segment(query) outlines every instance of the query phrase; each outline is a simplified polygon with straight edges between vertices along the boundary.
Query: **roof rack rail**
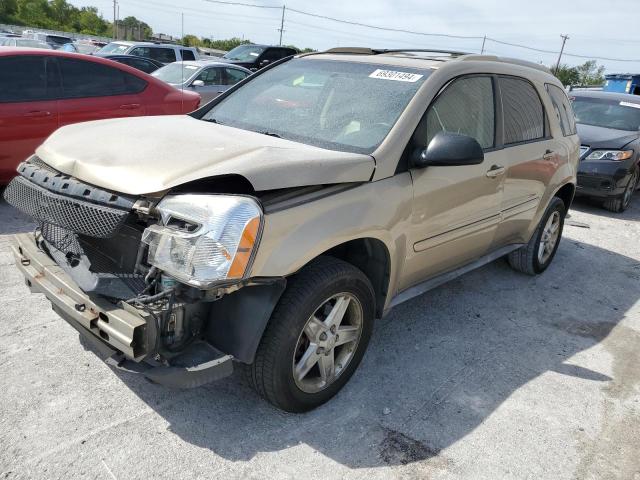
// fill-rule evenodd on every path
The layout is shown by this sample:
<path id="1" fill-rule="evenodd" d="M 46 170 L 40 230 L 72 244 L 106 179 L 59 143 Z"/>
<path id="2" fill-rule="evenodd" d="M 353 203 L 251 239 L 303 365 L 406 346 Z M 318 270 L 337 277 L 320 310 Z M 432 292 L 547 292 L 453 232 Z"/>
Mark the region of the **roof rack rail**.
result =
<path id="1" fill-rule="evenodd" d="M 397 49 L 375 49 L 364 47 L 335 47 L 337 48 L 332 48 L 320 53 L 348 54 L 377 55 L 389 53 L 430 53 L 447 54 L 453 56 L 458 56 L 467 55 L 469 52 L 464 52 L 451 50 L 411 48 Z"/>
<path id="2" fill-rule="evenodd" d="M 527 67 L 541 71 L 551 74 L 551 72 L 549 68 L 543 65 L 536 63 L 524 60 L 514 58 L 506 57 L 501 57 L 493 55 L 471 54 L 467 54 L 456 59 L 459 61 L 489 61 L 514 64 Z"/>

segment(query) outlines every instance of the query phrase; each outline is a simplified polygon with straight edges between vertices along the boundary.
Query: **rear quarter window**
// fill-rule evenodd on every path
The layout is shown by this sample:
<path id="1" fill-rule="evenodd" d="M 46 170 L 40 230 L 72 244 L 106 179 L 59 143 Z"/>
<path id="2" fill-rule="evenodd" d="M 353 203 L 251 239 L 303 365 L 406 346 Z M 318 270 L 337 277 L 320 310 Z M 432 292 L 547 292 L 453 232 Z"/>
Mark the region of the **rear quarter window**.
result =
<path id="1" fill-rule="evenodd" d="M 533 141 L 545 138 L 545 119 L 544 108 L 535 87 L 528 81 L 520 78 L 500 76 L 499 82 L 503 106 L 504 130 L 504 145 Z"/>
<path id="2" fill-rule="evenodd" d="M 145 89 L 147 82 L 135 76 L 115 68 L 89 61 L 84 61 L 64 58 L 60 58 L 59 63 L 62 76 L 63 98 L 78 98 L 123 95 L 139 93 Z"/>
<path id="3" fill-rule="evenodd" d="M 552 84 L 545 84 L 546 88 L 551 100 L 562 130 L 564 136 L 576 134 L 575 116 L 569 100 L 564 90 Z"/>

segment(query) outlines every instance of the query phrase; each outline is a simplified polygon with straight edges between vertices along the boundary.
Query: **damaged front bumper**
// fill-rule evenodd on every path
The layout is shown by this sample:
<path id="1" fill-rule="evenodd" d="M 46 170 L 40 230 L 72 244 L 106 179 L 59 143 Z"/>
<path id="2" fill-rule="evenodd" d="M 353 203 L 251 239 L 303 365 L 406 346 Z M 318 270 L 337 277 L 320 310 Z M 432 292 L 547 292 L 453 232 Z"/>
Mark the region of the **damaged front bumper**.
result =
<path id="1" fill-rule="evenodd" d="M 106 301 L 86 295 L 63 269 L 45 253 L 39 249 L 33 234 L 19 234 L 12 237 L 11 248 L 17 265 L 25 277 L 26 283 L 33 293 L 43 293 L 52 304 L 52 309 L 77 330 L 84 339 L 83 343 L 109 364 L 121 370 L 141 374 L 154 382 L 168 386 L 182 388 L 196 387 L 230 375 L 233 371 L 232 356 L 223 354 L 205 341 L 195 341 L 169 360 L 156 358 L 158 331 L 156 320 L 151 312 L 136 308 L 124 302 L 114 305 Z"/>

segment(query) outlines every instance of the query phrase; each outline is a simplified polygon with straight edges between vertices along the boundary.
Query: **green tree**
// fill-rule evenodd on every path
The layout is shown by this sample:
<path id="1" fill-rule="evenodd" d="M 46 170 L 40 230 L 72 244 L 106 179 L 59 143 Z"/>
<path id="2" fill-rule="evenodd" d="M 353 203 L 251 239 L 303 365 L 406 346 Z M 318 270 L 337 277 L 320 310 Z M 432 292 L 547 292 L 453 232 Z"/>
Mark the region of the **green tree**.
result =
<path id="1" fill-rule="evenodd" d="M 570 67 L 567 65 L 560 65 L 555 73 L 556 77 L 560 80 L 562 84 L 566 86 L 575 85 L 579 83 L 579 75 L 578 70 L 574 67 Z"/>
<path id="2" fill-rule="evenodd" d="M 211 40 L 210 48 L 211 48 L 229 51 L 238 46 L 244 44 L 248 44 L 253 42 L 249 41 L 251 40 L 234 37 L 230 39 Z"/>
<path id="3" fill-rule="evenodd" d="M 18 11 L 18 5 L 17 0 L 0 0 L 0 22 L 7 23 L 12 23 L 14 20 L 14 16 Z"/>
<path id="4" fill-rule="evenodd" d="M 576 67 L 579 77 L 579 83 L 582 85 L 603 85 L 605 80 L 604 76 L 605 66 L 598 66 L 596 60 L 589 60 L 583 64 Z"/>
<path id="5" fill-rule="evenodd" d="M 187 46 L 193 46 L 195 47 L 203 45 L 203 43 L 197 36 L 189 34 L 184 36 L 181 41 L 182 45 Z"/>

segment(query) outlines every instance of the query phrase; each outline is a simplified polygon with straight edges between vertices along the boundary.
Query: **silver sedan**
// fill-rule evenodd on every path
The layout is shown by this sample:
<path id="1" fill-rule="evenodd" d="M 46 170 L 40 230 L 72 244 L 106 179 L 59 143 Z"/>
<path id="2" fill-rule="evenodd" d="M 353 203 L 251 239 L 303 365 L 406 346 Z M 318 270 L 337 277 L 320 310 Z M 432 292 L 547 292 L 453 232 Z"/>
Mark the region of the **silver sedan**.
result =
<path id="1" fill-rule="evenodd" d="M 207 103 L 230 87 L 253 73 L 245 68 L 220 62 L 199 60 L 195 61 L 173 62 L 153 72 L 153 76 L 179 89 L 188 89 L 200 94 L 202 98 L 201 105 Z"/>

